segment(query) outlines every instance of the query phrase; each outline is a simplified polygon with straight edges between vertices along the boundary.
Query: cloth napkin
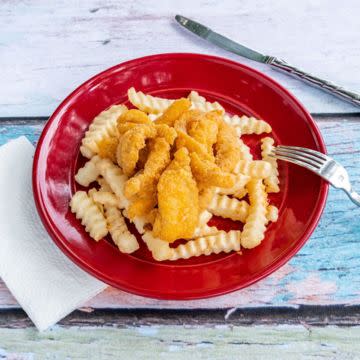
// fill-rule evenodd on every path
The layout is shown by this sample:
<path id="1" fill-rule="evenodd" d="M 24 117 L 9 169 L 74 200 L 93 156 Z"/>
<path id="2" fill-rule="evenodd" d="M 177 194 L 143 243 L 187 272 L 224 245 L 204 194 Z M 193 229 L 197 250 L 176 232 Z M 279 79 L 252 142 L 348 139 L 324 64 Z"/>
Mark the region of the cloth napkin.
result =
<path id="1" fill-rule="evenodd" d="M 105 284 L 90 276 L 70 261 L 55 245 L 44 228 L 39 217 L 34 203 L 31 183 L 34 148 L 30 142 L 23 136 L 0 147 L 0 276 L 16 299 L 34 323 L 39 330 L 44 330 L 51 326 L 88 300 L 106 288 Z"/>

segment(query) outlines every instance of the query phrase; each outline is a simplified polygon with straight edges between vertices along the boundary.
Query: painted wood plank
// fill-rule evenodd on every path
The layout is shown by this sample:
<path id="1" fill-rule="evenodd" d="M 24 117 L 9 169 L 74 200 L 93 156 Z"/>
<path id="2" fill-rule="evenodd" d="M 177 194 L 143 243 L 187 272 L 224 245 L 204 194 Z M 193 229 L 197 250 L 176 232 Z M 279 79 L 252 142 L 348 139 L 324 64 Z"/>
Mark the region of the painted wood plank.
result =
<path id="1" fill-rule="evenodd" d="M 360 89 L 360 43 L 358 39 L 360 24 L 358 17 L 360 10 L 360 2 L 356 0 L 343 1 L 340 7 L 337 0 L 309 0 L 297 1 L 289 5 L 289 1 L 237 0 L 220 1 L 204 0 L 197 6 L 190 0 L 174 3 L 163 0 L 143 1 L 92 0 L 84 2 L 61 0 L 55 3 L 44 0 L 34 1 L 0 1 L 0 34 L 0 66 L 2 70 L 2 80 L 0 86 L 0 116 L 14 116 L 49 115 L 68 93 L 91 76 L 117 63 L 144 55 L 167 52 L 192 52 L 205 53 L 228 57 L 256 68 L 275 78 L 297 96 L 311 112 L 350 112 L 359 110 L 317 90 L 313 89 L 299 81 L 273 71 L 266 66 L 249 61 L 216 48 L 181 29 L 173 20 L 174 14 L 179 13 L 209 25 L 216 30 L 239 42 L 269 54 L 278 56 L 309 71 L 355 91 Z"/>
<path id="2" fill-rule="evenodd" d="M 212 299 L 181 302 L 173 301 L 163 301 L 135 296 L 110 288 L 89 302 L 85 306 L 97 308 L 219 308 L 269 306 L 297 306 L 301 304 L 360 304 L 360 279 L 357 271 L 360 266 L 360 258 L 358 249 L 360 233 L 360 223 L 353 220 L 359 218 L 360 210 L 353 205 L 342 192 L 331 189 L 325 211 L 319 225 L 309 241 L 289 263 L 267 278 L 248 288 L 234 293 Z M 332 118 L 316 117 L 330 153 L 348 169 L 355 187 L 360 191 L 360 167 L 358 163 L 360 148 L 360 123 L 358 117 Z M 0 144 L 25 134 L 34 144 L 42 128 L 42 124 L 23 125 L 0 124 Z M 0 282 L 0 308 L 17 308 L 18 304 L 7 291 L 4 284 Z"/>
<path id="3" fill-rule="evenodd" d="M 57 326 L 48 331 L 40 333 L 33 329 L 0 329 L 0 358 L 16 360 L 69 359 L 151 359 L 238 359 L 241 353 L 241 359 L 317 359 L 321 358 L 332 359 L 357 359 L 360 349 L 360 345 L 358 340 L 360 336 L 360 327 L 345 328 L 333 327 L 313 327 L 281 325 L 277 326 L 255 326 L 249 327 L 225 325 L 213 327 L 176 326 L 150 326 L 115 328 L 104 327 L 100 328 L 89 328 L 75 327 L 65 328 Z"/>

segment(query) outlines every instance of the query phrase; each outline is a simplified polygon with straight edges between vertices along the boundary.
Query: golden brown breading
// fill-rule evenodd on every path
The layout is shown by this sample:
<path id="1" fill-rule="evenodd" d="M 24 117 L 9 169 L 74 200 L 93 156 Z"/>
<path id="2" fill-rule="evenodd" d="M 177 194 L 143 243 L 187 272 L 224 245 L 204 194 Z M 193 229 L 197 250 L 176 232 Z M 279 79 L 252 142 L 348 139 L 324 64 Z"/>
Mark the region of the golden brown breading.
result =
<path id="1" fill-rule="evenodd" d="M 202 158 L 210 161 L 214 161 L 214 157 L 209 154 L 205 145 L 197 141 L 186 133 L 181 130 L 177 130 L 178 136 L 176 140 L 176 145 L 177 149 L 184 147 L 191 153 L 195 152 L 196 153 Z"/>
<path id="2" fill-rule="evenodd" d="M 191 153 L 191 166 L 192 172 L 196 180 L 204 187 L 214 186 L 224 188 L 230 188 L 235 185 L 235 181 L 236 177 L 232 174 L 227 172 L 222 171 L 217 165 L 207 160 L 202 159 L 195 153 Z"/>
<path id="3" fill-rule="evenodd" d="M 98 154 L 101 158 L 108 158 L 115 163 L 116 163 L 116 153 L 119 142 L 119 141 L 118 137 L 106 137 L 97 143 L 99 149 Z"/>
<path id="4" fill-rule="evenodd" d="M 122 169 L 126 176 L 131 176 L 135 171 L 136 165 L 138 161 L 139 157 L 139 151 L 146 146 L 146 142 L 145 144 L 146 139 L 153 138 L 156 136 L 156 130 L 154 126 L 145 124 L 140 124 L 126 132 L 121 136 L 121 140 L 117 149 L 117 161 L 119 165 Z"/>
<path id="5" fill-rule="evenodd" d="M 173 128 L 167 125 L 163 124 L 162 124 L 155 125 L 155 127 L 157 132 L 157 136 L 159 137 L 163 137 L 170 145 L 174 145 L 173 144 L 177 136 L 176 130 Z"/>
<path id="6" fill-rule="evenodd" d="M 218 124 L 221 119 L 222 115 L 220 111 L 216 110 L 208 113 L 203 114 L 197 121 L 192 121 L 188 123 L 187 129 L 189 135 L 199 142 L 205 145 L 209 154 L 213 156 L 213 146 L 217 140 L 218 128 Z"/>
<path id="7" fill-rule="evenodd" d="M 137 109 L 131 109 L 127 111 L 126 111 L 122 114 L 119 117 L 117 121 L 118 125 L 121 124 L 127 123 L 127 122 L 139 124 L 150 124 L 152 123 L 147 114 L 144 112 Z"/>
<path id="8" fill-rule="evenodd" d="M 170 144 L 163 138 L 162 137 L 151 140 L 149 144 L 149 154 L 142 173 L 140 173 L 131 178 L 126 182 L 125 189 L 125 193 L 126 197 L 130 199 L 130 198 L 138 193 L 140 189 L 146 187 L 150 183 L 157 182 L 161 174 L 166 167 L 170 162 Z"/>
<path id="9" fill-rule="evenodd" d="M 241 153 L 240 149 L 241 145 L 237 136 L 232 126 L 227 124 L 222 120 L 219 124 L 219 129 L 217 137 L 217 141 L 215 146 L 216 152 L 216 164 L 224 171 L 228 172 L 232 172 L 238 162 L 241 158 Z"/>
<path id="10" fill-rule="evenodd" d="M 171 242 L 181 238 L 191 238 L 197 225 L 199 212 L 198 199 L 198 191 L 196 183 L 192 175 L 190 167 L 190 158 L 188 152 L 185 148 L 182 148 L 175 153 L 174 159 L 161 176 L 157 187 L 158 191 L 158 212 L 154 223 L 153 230 L 154 235 L 166 241 Z"/>
<path id="11" fill-rule="evenodd" d="M 158 117 L 155 121 L 156 124 L 165 124 L 169 126 L 174 126 L 175 121 L 187 110 L 191 107 L 191 103 L 188 99 L 182 98 L 181 99 L 175 100 L 160 117 Z"/>

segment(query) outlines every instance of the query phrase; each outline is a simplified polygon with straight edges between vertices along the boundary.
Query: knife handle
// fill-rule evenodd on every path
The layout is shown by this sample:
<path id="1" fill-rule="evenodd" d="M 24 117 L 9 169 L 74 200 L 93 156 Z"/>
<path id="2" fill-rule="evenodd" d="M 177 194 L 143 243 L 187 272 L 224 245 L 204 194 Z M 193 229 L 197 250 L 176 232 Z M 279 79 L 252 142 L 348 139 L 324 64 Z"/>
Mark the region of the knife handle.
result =
<path id="1" fill-rule="evenodd" d="M 333 83 L 315 76 L 290 65 L 285 61 L 272 56 L 268 56 L 266 62 L 270 65 L 275 69 L 288 74 L 289 75 L 299 78 L 313 86 L 318 87 L 334 95 L 355 105 L 360 107 L 360 94 L 345 89 Z"/>

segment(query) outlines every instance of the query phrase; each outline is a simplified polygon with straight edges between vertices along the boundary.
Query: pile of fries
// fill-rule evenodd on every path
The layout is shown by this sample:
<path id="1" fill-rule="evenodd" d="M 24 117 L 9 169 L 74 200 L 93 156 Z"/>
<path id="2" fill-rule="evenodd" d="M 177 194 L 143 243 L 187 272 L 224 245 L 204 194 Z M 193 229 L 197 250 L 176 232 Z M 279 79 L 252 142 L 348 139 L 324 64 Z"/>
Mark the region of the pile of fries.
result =
<path id="1" fill-rule="evenodd" d="M 82 141 L 80 151 L 88 160 L 75 176 L 76 182 L 85 188 L 94 185 L 86 191 L 76 191 L 70 202 L 71 210 L 81 222 L 94 240 L 99 241 L 109 234 L 121 252 L 131 253 L 140 248 L 137 239 L 127 228 L 125 218 L 134 224 L 156 261 L 174 260 L 215 253 L 237 251 L 241 248 L 253 248 L 262 242 L 267 224 L 278 219 L 278 208 L 268 204 L 268 192 L 280 192 L 276 159 L 269 157 L 274 141 L 271 137 L 261 138 L 262 160 L 253 160 L 250 150 L 241 139 L 241 134 L 259 134 L 271 132 L 271 126 L 264 121 L 249 117 L 229 116 L 218 102 L 211 103 L 194 91 L 186 98 L 173 100 L 150 96 L 131 88 L 128 92 L 128 99 L 136 109 L 129 109 L 123 105 L 115 105 L 99 114 L 92 122 Z M 213 215 L 244 223 L 243 230 L 224 231 L 207 224 Z M 180 239 L 186 239 L 181 245 L 171 244 Z"/>

